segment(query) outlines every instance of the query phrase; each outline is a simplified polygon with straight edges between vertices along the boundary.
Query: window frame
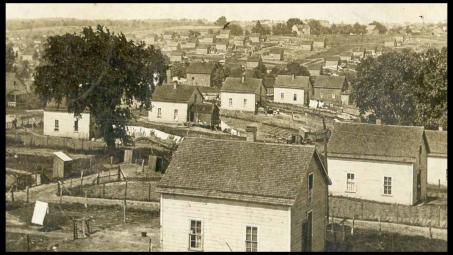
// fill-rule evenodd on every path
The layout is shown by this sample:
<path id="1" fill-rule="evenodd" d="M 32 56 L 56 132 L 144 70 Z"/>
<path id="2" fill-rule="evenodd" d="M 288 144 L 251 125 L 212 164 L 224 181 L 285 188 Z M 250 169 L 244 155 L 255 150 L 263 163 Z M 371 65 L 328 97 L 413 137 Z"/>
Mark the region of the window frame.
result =
<path id="1" fill-rule="evenodd" d="M 74 122 L 74 131 L 76 134 L 79 130 L 79 119 L 76 119 Z"/>
<path id="2" fill-rule="evenodd" d="M 347 172 L 346 185 L 346 191 L 344 192 L 351 193 L 356 193 L 356 174 L 351 172 Z M 353 178 L 349 178 L 350 176 L 351 174 Z"/>
<path id="3" fill-rule="evenodd" d="M 308 204 L 311 205 L 313 201 L 313 197 L 314 183 L 314 174 L 313 172 L 309 172 L 307 178 L 307 186 Z M 312 177 L 311 180 L 311 189 L 310 186 L 310 176 Z"/>
<path id="4" fill-rule="evenodd" d="M 203 251 L 203 228 L 203 221 L 200 219 L 190 219 L 189 221 L 188 244 L 188 250 L 191 251 Z M 194 223 L 200 222 L 200 232 L 198 235 L 197 233 L 193 234 L 192 233 L 192 222 L 196 222 Z M 192 246 L 191 237 L 194 236 L 200 236 L 199 243 L 200 244 L 199 247 L 192 247 L 191 244 Z M 195 238 L 195 242 L 196 244 L 196 240 Z M 195 227 L 196 229 L 196 226 Z"/>
<path id="5" fill-rule="evenodd" d="M 258 251 L 258 226 L 251 224 L 247 224 L 245 230 L 245 252 L 256 252 Z M 250 240 L 247 239 L 248 235 L 247 236 L 247 231 L 250 227 L 251 232 L 250 233 Z M 253 240 L 253 232 L 254 228 L 256 231 L 256 240 Z M 250 244 L 250 251 L 249 251 L 247 245 Z M 253 249 L 253 244 L 255 244 L 255 246 L 256 250 Z"/>
<path id="6" fill-rule="evenodd" d="M 295 101 L 296 103 L 297 99 L 297 93 L 294 93 L 293 97 L 293 101 Z"/>
<path id="7" fill-rule="evenodd" d="M 384 176 L 384 186 L 383 195 L 388 196 L 392 196 L 392 177 L 386 176 Z"/>
<path id="8" fill-rule="evenodd" d="M 54 122 L 54 131 L 58 132 L 59 130 L 59 120 L 55 119 Z"/>
<path id="9" fill-rule="evenodd" d="M 245 97 L 243 100 L 243 108 L 246 108 L 247 103 L 247 99 Z"/>
<path id="10" fill-rule="evenodd" d="M 162 110 L 163 109 L 159 108 L 157 110 L 157 118 L 162 118 Z"/>
<path id="11" fill-rule="evenodd" d="M 178 120 L 178 109 L 174 109 L 174 120 Z"/>
<path id="12" fill-rule="evenodd" d="M 229 98 L 229 107 L 232 107 L 233 106 L 232 99 L 233 98 Z"/>

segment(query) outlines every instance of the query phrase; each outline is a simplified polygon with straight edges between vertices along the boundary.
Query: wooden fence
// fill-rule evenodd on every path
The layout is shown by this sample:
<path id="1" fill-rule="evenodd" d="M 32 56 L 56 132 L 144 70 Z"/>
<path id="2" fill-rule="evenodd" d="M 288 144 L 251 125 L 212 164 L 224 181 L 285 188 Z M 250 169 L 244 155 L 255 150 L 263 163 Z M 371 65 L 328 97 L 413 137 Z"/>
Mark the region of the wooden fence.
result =
<path id="1" fill-rule="evenodd" d="M 379 221 L 427 227 L 447 228 L 447 223 L 448 217 L 447 210 L 447 206 L 433 205 L 412 206 L 396 204 L 389 204 L 338 197 L 329 197 L 329 213 L 332 217 L 363 220 Z"/>

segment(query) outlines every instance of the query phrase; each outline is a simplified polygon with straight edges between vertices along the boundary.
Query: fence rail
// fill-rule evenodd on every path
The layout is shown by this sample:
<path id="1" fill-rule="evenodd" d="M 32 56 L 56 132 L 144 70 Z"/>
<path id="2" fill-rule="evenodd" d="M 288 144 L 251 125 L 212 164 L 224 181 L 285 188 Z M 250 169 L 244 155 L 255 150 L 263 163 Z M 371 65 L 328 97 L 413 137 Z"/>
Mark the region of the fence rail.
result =
<path id="1" fill-rule="evenodd" d="M 447 206 L 433 205 L 412 206 L 397 204 L 387 204 L 369 201 L 362 201 L 339 197 L 329 197 L 329 210 L 330 216 L 341 218 L 376 221 L 379 221 L 427 227 L 447 228 L 448 215 L 447 210 Z"/>

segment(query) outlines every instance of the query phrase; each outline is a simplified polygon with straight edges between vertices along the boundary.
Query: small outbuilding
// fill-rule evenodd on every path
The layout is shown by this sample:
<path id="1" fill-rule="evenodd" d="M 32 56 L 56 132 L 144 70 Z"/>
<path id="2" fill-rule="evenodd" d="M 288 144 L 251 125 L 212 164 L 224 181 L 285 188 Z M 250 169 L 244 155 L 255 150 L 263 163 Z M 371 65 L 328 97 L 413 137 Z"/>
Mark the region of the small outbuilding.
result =
<path id="1" fill-rule="evenodd" d="M 63 178 L 71 174 L 72 168 L 73 159 L 64 153 L 60 151 L 52 153 L 55 155 L 53 162 L 53 173 L 52 177 L 55 178 Z"/>

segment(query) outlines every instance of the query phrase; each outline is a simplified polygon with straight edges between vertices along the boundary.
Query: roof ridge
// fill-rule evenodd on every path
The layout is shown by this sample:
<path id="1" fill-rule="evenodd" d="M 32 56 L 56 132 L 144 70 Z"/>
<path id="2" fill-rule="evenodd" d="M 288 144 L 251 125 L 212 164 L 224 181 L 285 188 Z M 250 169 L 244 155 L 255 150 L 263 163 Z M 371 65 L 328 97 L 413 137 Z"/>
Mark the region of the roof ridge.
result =
<path id="1" fill-rule="evenodd" d="M 311 148 L 315 149 L 317 147 L 314 145 L 297 145 L 291 144 L 275 143 L 257 142 L 252 142 L 244 140 L 232 139 L 223 139 L 204 137 L 185 137 L 184 140 L 187 139 L 194 139 L 192 140 L 200 139 L 214 141 L 223 141 L 232 142 L 243 143 L 258 144 L 262 144 L 278 146 L 298 147 L 301 148 L 301 147 L 306 148 Z"/>
<path id="2" fill-rule="evenodd" d="M 336 122 L 333 124 L 338 124 L 355 125 L 361 125 L 378 126 L 390 127 L 407 128 L 419 128 L 424 129 L 424 126 L 407 126 L 391 124 L 379 124 L 371 123 L 353 122 Z M 431 130 L 434 131 L 436 130 Z"/>

